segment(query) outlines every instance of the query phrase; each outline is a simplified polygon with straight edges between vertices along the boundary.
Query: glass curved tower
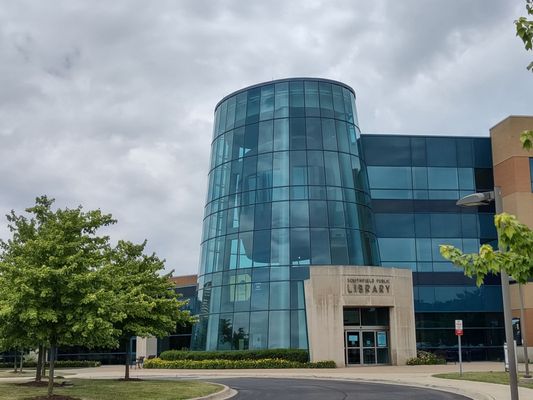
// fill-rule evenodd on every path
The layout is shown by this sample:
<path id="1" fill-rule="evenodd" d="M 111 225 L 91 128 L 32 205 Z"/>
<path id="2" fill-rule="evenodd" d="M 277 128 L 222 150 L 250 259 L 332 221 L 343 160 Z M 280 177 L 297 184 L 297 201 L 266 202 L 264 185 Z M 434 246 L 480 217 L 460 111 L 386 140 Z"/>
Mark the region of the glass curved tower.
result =
<path id="1" fill-rule="evenodd" d="M 270 348 L 308 348 L 303 282 L 308 277 L 310 265 L 380 265 L 370 203 L 367 174 L 359 142 L 360 133 L 356 114 L 354 90 L 342 83 L 323 79 L 296 78 L 263 83 L 240 90 L 225 97 L 216 105 L 207 201 L 205 208 L 199 276 L 199 322 L 195 328 L 192 347 L 198 350 L 257 349 Z"/>

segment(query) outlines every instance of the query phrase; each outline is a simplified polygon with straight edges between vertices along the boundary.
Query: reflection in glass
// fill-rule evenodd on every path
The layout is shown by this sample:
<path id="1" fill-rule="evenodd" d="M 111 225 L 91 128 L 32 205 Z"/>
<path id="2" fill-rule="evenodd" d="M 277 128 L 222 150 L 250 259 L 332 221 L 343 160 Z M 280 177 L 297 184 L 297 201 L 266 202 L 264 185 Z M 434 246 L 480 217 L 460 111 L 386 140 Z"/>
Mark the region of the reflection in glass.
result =
<path id="1" fill-rule="evenodd" d="M 340 264 L 379 265 L 365 164 L 359 157 L 360 140 L 353 92 L 348 88 L 330 81 L 307 79 L 296 79 L 266 83 L 246 89 L 228 97 L 216 107 L 208 190 L 203 227 L 199 282 L 203 282 L 199 324 L 203 328 L 195 328 L 195 349 L 307 348 L 307 334 L 303 282 L 309 275 L 309 264 L 325 265 Z M 210 276 L 217 270 L 217 278 Z"/>

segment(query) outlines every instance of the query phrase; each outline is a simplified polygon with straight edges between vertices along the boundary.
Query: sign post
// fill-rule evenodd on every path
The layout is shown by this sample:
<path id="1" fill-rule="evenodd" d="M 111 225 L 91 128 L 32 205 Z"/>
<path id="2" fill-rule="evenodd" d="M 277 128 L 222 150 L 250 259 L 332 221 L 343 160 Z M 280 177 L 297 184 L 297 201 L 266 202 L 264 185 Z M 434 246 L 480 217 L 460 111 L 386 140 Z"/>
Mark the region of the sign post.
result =
<path id="1" fill-rule="evenodd" d="M 460 370 L 460 376 L 463 376 L 462 359 L 461 337 L 463 334 L 463 321 L 461 320 L 455 320 L 455 333 L 458 338 L 458 355 Z"/>

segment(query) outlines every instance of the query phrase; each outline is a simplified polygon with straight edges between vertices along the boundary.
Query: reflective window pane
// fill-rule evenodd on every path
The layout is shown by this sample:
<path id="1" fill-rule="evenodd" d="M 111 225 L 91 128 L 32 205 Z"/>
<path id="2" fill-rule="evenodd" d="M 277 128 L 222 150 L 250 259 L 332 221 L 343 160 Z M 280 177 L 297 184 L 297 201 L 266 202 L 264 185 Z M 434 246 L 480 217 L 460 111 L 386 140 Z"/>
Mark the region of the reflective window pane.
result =
<path id="1" fill-rule="evenodd" d="M 333 101 L 331 88 L 331 84 L 323 82 L 319 82 L 320 107 L 321 111 L 321 116 L 324 118 L 333 118 L 334 116 Z"/>
<path id="2" fill-rule="evenodd" d="M 307 340 L 307 336 L 306 315 L 304 310 L 299 310 L 297 311 L 291 311 L 291 348 L 304 349 L 308 348 Z"/>
<path id="3" fill-rule="evenodd" d="M 272 119 L 274 115 L 274 94 L 275 94 L 273 85 L 262 86 L 261 90 L 260 111 L 260 120 Z"/>
<path id="4" fill-rule="evenodd" d="M 290 282 L 286 281 L 280 282 L 270 282 L 270 300 L 269 309 L 286 309 L 290 308 Z"/>
<path id="5" fill-rule="evenodd" d="M 457 166 L 457 160 L 456 141 L 451 138 L 445 138 L 429 137 L 426 138 L 427 164 L 429 166 L 441 167 L 450 166 Z"/>
<path id="6" fill-rule="evenodd" d="M 323 151 L 307 151 L 308 176 L 308 181 L 309 185 L 325 185 L 325 173 L 324 166 Z"/>
<path id="7" fill-rule="evenodd" d="M 326 150 L 337 151 L 337 141 L 335 125 L 335 121 L 332 119 L 322 119 L 322 131 L 323 149 Z"/>
<path id="8" fill-rule="evenodd" d="M 305 116 L 304 103 L 304 90 L 303 81 L 291 81 L 289 84 L 289 115 L 292 117 L 301 117 Z"/>
<path id="9" fill-rule="evenodd" d="M 321 122 L 320 118 L 306 118 L 305 123 L 306 128 L 306 132 L 307 148 L 313 150 L 313 149 L 317 150 L 321 150 L 323 147 L 322 135 Z"/>
<path id="10" fill-rule="evenodd" d="M 290 227 L 309 227 L 309 216 L 308 201 L 290 201 L 290 222 L 291 220 Z"/>
<path id="11" fill-rule="evenodd" d="M 289 229 L 272 229 L 271 234 L 271 265 L 287 265 L 290 263 L 289 252 Z"/>
<path id="12" fill-rule="evenodd" d="M 260 88 L 253 88 L 248 91 L 247 107 L 246 118 L 246 124 L 252 124 L 259 121 L 260 101 Z"/>
<path id="13" fill-rule="evenodd" d="M 263 153 L 272 151 L 273 147 L 273 120 L 263 121 L 259 123 L 258 140 L 258 152 Z"/>
<path id="14" fill-rule="evenodd" d="M 279 83 L 275 84 L 275 110 L 274 114 L 275 118 L 283 118 L 289 116 L 289 86 L 287 82 L 282 82 L 284 83 Z"/>
<path id="15" fill-rule="evenodd" d="M 250 313 L 250 330 L 249 349 L 266 349 L 268 341 L 268 311 L 262 312 L 254 312 Z"/>
<path id="16" fill-rule="evenodd" d="M 305 110 L 306 116 L 311 116 L 316 117 L 320 116 L 319 97 L 318 82 L 312 81 L 305 81 L 304 85 L 305 95 Z"/>
<path id="17" fill-rule="evenodd" d="M 243 92 L 236 95 L 236 100 L 235 123 L 235 127 L 243 126 L 246 120 L 247 96 L 247 92 Z"/>
<path id="18" fill-rule="evenodd" d="M 346 231 L 343 229 L 330 229 L 330 242 L 331 258 L 332 264 L 337 265 L 347 265 L 349 262 L 347 247 Z"/>
<path id="19" fill-rule="evenodd" d="M 291 151 L 290 154 L 290 185 L 307 185 L 307 168 L 306 151 Z"/>
<path id="20" fill-rule="evenodd" d="M 289 152 L 277 152 L 273 154 L 273 186 L 289 186 Z"/>
<path id="21" fill-rule="evenodd" d="M 296 265 L 306 265 L 310 263 L 310 244 L 309 229 L 302 229 L 296 228 L 290 230 L 290 252 L 291 264 Z"/>
<path id="22" fill-rule="evenodd" d="M 330 248 L 329 231 L 326 227 L 321 229 L 310 229 L 311 239 L 311 264 L 316 265 L 326 265 L 331 264 Z"/>
<path id="23" fill-rule="evenodd" d="M 269 311 L 269 329 L 268 348 L 276 349 L 279 348 L 288 348 L 290 345 L 290 311 Z"/>
<path id="24" fill-rule="evenodd" d="M 458 181 L 457 168 L 428 168 L 428 175 L 429 189 L 453 189 L 457 190 L 459 186 Z"/>
<path id="25" fill-rule="evenodd" d="M 290 140 L 289 146 L 291 150 L 305 150 L 306 146 L 306 137 L 305 122 L 305 118 L 290 118 L 289 121 L 290 126 L 289 131 L 289 142 Z"/>

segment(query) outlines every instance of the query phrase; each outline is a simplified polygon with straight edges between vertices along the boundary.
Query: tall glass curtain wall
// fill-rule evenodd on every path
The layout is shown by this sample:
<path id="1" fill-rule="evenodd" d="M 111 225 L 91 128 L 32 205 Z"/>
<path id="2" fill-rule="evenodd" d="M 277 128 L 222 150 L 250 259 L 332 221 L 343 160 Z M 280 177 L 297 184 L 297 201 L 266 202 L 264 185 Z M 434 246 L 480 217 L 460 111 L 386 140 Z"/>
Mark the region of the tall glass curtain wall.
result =
<path id="1" fill-rule="evenodd" d="M 472 279 L 466 278 L 461 270 L 442 258 L 439 252 L 439 244 L 451 244 L 467 252 L 477 252 L 481 243 L 489 243 L 495 246 L 497 237 L 493 223 L 494 207 L 461 208 L 454 205 L 457 199 L 473 192 L 493 190 L 493 179 L 490 138 L 467 138 L 373 135 L 363 135 L 362 140 L 368 172 L 376 228 L 382 265 L 413 269 L 417 346 L 422 349 L 450 351 L 458 344 L 454 332 L 454 319 L 463 319 L 465 328 L 463 343 L 469 357 L 476 359 L 493 359 L 501 356 L 501 346 L 504 340 L 501 290 L 498 277 L 489 278 L 479 289 Z"/>
<path id="2" fill-rule="evenodd" d="M 308 348 L 303 286 L 303 280 L 308 277 L 308 266 L 335 264 L 380 265 L 373 225 L 365 166 L 360 155 L 358 126 L 353 92 L 342 84 L 323 80 L 294 79 L 253 86 L 226 97 L 216 108 L 208 191 L 203 230 L 199 278 L 200 318 L 193 336 L 193 349 L 220 349 Z"/>

